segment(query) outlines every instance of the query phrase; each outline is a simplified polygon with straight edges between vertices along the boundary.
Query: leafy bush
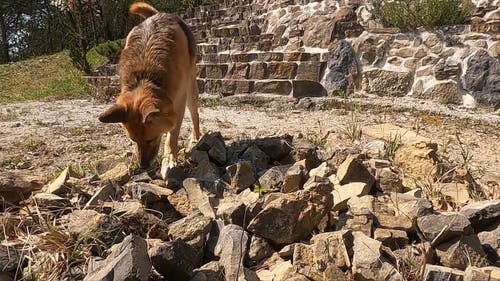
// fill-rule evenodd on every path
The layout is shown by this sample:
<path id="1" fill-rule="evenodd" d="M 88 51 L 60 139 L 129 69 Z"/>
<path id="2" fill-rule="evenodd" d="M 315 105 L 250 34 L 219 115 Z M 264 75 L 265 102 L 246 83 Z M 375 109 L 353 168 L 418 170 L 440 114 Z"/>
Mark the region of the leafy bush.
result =
<path id="1" fill-rule="evenodd" d="M 118 39 L 120 40 L 109 41 L 98 45 L 94 47 L 96 53 L 107 58 L 110 63 L 117 63 L 119 59 L 120 54 L 124 46 L 124 40 L 122 39 Z"/>
<path id="2" fill-rule="evenodd" d="M 468 18 L 472 5 L 469 0 L 376 0 L 373 4 L 373 13 L 376 18 L 380 20 L 383 25 L 389 27 L 396 27 L 405 29 L 414 29 L 420 27 L 434 27 L 448 25 L 463 24 Z"/>

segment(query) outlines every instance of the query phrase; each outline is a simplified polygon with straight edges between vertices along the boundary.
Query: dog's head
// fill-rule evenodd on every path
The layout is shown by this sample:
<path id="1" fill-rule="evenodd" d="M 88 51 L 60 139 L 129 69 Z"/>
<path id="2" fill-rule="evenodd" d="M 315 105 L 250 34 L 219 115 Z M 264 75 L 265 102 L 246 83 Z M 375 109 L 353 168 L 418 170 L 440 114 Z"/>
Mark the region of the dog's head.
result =
<path id="1" fill-rule="evenodd" d="M 170 109 L 172 105 L 170 101 L 157 99 L 151 92 L 144 89 L 138 88 L 138 89 L 120 94 L 115 104 L 99 116 L 100 121 L 106 123 L 122 123 L 126 130 L 127 136 L 137 144 L 137 155 L 141 168 L 146 168 L 150 166 L 154 160 L 158 152 L 163 133 L 170 130 L 176 122 L 175 117 Z"/>

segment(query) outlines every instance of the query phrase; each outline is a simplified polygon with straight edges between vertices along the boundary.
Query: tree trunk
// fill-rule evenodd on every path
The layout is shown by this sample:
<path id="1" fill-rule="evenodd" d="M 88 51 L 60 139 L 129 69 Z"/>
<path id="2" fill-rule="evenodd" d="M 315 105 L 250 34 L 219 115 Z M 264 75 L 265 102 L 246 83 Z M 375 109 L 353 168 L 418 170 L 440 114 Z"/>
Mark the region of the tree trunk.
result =
<path id="1" fill-rule="evenodd" d="M 5 63 L 10 62 L 9 47 L 9 45 L 7 33 L 7 28 L 5 20 L 3 13 L 0 12 L 0 59 L 0 63 Z"/>

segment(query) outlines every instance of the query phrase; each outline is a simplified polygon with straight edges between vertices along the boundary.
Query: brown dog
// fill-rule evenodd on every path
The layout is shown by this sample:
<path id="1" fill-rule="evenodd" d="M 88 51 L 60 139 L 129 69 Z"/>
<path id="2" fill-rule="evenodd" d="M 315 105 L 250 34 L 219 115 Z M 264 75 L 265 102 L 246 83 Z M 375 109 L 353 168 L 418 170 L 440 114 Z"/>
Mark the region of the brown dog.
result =
<path id="1" fill-rule="evenodd" d="M 161 174 L 165 178 L 169 168 L 175 166 L 177 161 L 177 143 L 186 105 L 189 110 L 193 124 L 192 133 L 192 141 L 196 141 L 200 138 L 198 107 L 198 89 L 196 79 L 196 48 L 193 36 L 187 25 L 178 17 L 167 13 L 160 13 L 148 4 L 142 3 L 134 3 L 130 9 L 131 13 L 139 15 L 146 20 L 131 30 L 126 39 L 126 43 L 120 57 L 119 69 L 121 92 L 114 105 L 98 117 L 100 121 L 106 123 L 123 123 L 129 138 L 136 142 L 139 162 L 141 167 L 145 168 L 150 166 L 158 153 L 161 138 L 164 133 L 168 131 Z"/>

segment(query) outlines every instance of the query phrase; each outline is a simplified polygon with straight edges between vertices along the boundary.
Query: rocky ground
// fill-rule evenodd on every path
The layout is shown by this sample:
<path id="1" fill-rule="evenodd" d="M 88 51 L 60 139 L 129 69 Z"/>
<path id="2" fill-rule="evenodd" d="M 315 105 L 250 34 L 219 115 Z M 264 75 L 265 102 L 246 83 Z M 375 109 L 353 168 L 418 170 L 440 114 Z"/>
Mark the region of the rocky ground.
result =
<path id="1" fill-rule="evenodd" d="M 278 108 L 270 101 L 228 107 L 215 100 L 205 100 L 201 113 L 204 137 L 192 151 L 181 151 L 182 166 L 172 172 L 166 182 L 158 178 L 158 170 L 138 171 L 133 160 L 133 146 L 118 125 L 99 124 L 95 117 L 108 106 L 87 101 L 69 101 L 4 105 L 0 113 L 0 182 L 2 234 L 0 249 L 0 279 L 79 280 L 261 280 L 499 280 L 500 229 L 499 122 L 494 115 L 474 114 L 485 118 L 444 117 L 418 110 L 389 110 L 384 107 L 322 104 L 323 110 L 305 110 L 316 106 L 304 99 L 299 106 L 281 101 Z M 189 122 L 187 118 L 182 133 L 181 146 L 189 135 Z"/>

